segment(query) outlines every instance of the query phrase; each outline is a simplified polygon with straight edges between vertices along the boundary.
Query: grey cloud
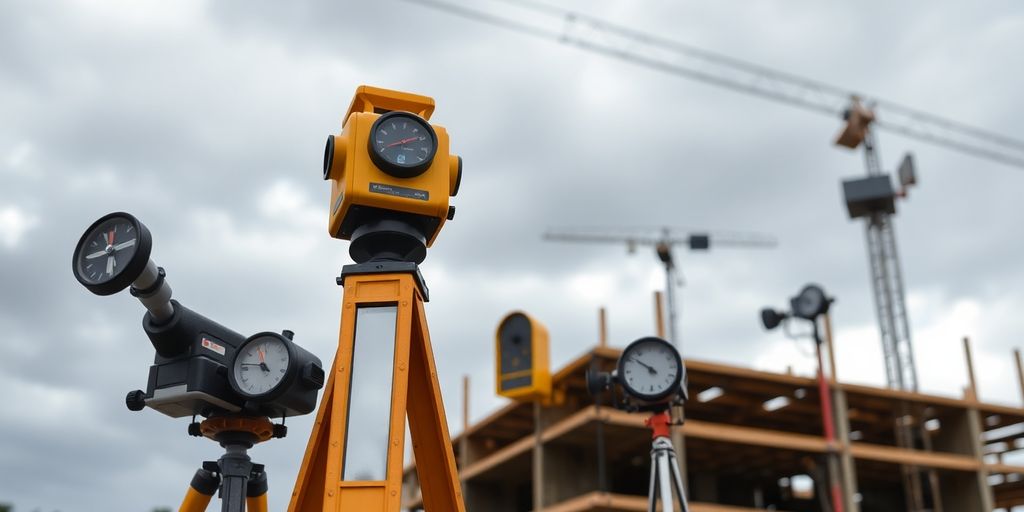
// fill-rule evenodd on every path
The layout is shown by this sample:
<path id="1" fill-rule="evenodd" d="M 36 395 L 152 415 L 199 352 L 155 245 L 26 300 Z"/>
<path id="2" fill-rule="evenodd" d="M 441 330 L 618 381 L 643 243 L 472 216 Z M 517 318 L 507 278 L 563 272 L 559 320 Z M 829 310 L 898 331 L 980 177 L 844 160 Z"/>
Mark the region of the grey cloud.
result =
<path id="1" fill-rule="evenodd" d="M 175 505 L 198 462 L 217 457 L 216 445 L 184 436 L 185 423 L 123 409 L 124 392 L 142 386 L 151 351 L 137 326 L 142 310 L 127 296 L 96 298 L 79 287 L 68 270 L 72 244 L 93 218 L 118 208 L 136 213 L 155 233 L 154 259 L 166 268 L 176 296 L 193 308 L 244 333 L 293 328 L 300 342 L 327 362 L 333 357 L 341 292 L 332 279 L 348 260 L 346 245 L 304 219 L 326 213 L 327 189 L 318 178 L 323 137 L 337 128 L 352 91 L 363 82 L 433 94 L 439 104 L 434 119 L 448 128 L 467 168 L 456 219 L 444 229 L 423 267 L 434 300 L 427 307 L 451 424 L 458 425 L 460 375 L 474 376 L 474 417 L 501 402 L 490 394 L 493 333 L 499 317 L 511 309 L 526 309 L 549 324 L 556 366 L 596 343 L 596 305 L 608 305 L 615 344 L 652 331 L 651 290 L 659 265 L 650 250 L 627 256 L 624 247 L 551 244 L 539 238 L 546 227 L 663 225 L 770 232 L 781 244 L 771 251 L 712 250 L 709 254 L 678 253 L 685 277 L 682 326 L 688 354 L 747 365 L 784 337 L 761 332 L 756 315 L 760 305 L 780 305 L 806 281 L 818 281 L 839 298 L 835 318 L 840 334 L 874 326 L 862 225 L 845 219 L 839 178 L 863 174 L 861 156 L 829 146 L 839 121 L 453 18 L 396 2 L 207 3 L 151 7 L 170 21 L 148 25 L 126 16 L 36 3 L 0 7 L 0 117 L 0 151 L 27 140 L 35 148 L 24 172 L 1 172 L 0 206 L 15 205 L 41 219 L 16 248 L 0 248 L 0 372 L 9 379 L 83 393 L 91 412 L 85 420 L 58 411 L 51 430 L 38 431 L 16 415 L 0 415 L 0 473 L 0 500 L 13 500 L 21 509 L 136 510 Z M 625 9 L 613 2 L 567 4 L 728 54 L 860 89 L 1012 134 L 1024 131 L 1015 107 L 1023 78 L 1005 66 L 1023 49 L 1001 28 L 1022 21 L 1021 7 L 1008 1 L 963 15 L 963 7 L 916 3 L 856 8 L 815 3 L 687 5 L 659 0 L 646 9 Z M 955 300 L 1023 305 L 1019 192 L 1024 173 L 882 133 L 879 146 L 888 169 L 908 150 L 914 150 L 922 179 L 896 218 L 908 289 L 935 301 L 936 316 L 950 311 Z M 292 436 L 254 449 L 254 456 L 271 467 L 272 509 L 284 509 L 312 418 L 289 419 Z M 267 215 L 259 201 L 282 180 L 305 198 L 300 211 Z M 1002 358 L 1016 341 L 1012 331 L 978 326 L 994 338 L 979 341 L 979 354 Z M 39 487 L 41 454 L 63 454 L 62 489 Z M 72 434 L 76 421 L 110 426 L 110 434 L 81 439 Z M 575 277 L 609 275 L 606 291 L 574 284 Z M 843 346 L 878 343 L 872 338 L 836 340 Z M 911 318 L 922 331 L 938 320 Z M 1015 400 L 1004 388 L 990 396 Z"/>

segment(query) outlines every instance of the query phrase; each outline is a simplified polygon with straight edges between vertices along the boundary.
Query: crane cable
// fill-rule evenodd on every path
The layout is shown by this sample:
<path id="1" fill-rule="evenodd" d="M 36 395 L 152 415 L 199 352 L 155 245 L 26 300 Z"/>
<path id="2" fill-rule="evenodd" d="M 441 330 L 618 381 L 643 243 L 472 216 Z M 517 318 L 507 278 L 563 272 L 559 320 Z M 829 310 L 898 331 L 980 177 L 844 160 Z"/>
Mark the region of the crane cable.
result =
<path id="1" fill-rule="evenodd" d="M 402 0 L 468 19 L 543 39 L 576 46 L 582 49 L 665 72 L 745 93 L 766 98 L 832 116 L 843 116 L 853 96 L 882 111 L 875 123 L 878 127 L 933 144 L 1024 169 L 1024 141 L 968 125 L 893 102 L 857 93 L 835 86 L 709 51 L 584 14 L 529 0 L 490 0 L 519 8 L 545 17 L 533 23 L 443 0 Z M 672 57 L 692 60 L 684 65 L 654 56 L 657 51 L 666 52 Z M 629 47 L 644 44 L 650 52 L 644 54 Z M 558 23 L 559 28 L 545 27 L 541 23 Z M 619 38 L 621 45 L 613 45 L 612 38 Z M 713 69 L 700 69 L 701 65 Z"/>

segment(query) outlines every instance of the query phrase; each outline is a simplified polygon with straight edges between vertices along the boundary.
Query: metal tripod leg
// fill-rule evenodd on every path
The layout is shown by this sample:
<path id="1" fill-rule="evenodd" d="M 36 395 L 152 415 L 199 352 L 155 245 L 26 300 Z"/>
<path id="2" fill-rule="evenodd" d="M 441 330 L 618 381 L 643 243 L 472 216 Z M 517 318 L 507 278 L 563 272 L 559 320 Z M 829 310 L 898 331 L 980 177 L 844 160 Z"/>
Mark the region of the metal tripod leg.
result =
<path id="1" fill-rule="evenodd" d="M 676 493 L 679 499 L 681 508 L 681 512 L 688 512 L 688 503 L 680 470 L 674 447 L 670 445 L 667 451 L 667 454 L 670 459 L 670 469 L 672 472 L 673 481 Z"/>
<path id="2" fill-rule="evenodd" d="M 662 512 L 675 512 L 675 500 L 673 496 L 673 490 L 679 500 L 681 512 L 688 512 L 688 506 L 681 475 L 671 440 L 666 437 L 659 437 L 654 440 L 651 453 L 651 476 L 649 490 L 649 501 L 648 512 L 655 512 L 657 508 L 657 502 L 660 494 L 662 506 Z"/>

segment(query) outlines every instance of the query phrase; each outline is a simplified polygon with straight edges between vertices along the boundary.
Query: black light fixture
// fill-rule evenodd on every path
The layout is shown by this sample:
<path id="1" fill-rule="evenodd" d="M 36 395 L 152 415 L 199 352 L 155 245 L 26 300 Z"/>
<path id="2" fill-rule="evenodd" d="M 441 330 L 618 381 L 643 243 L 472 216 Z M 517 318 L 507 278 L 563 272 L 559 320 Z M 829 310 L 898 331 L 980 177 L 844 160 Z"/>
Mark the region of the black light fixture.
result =
<path id="1" fill-rule="evenodd" d="M 766 330 L 770 330 L 774 329 L 784 320 L 788 317 L 787 313 L 766 307 L 761 310 L 761 321 Z"/>
<path id="2" fill-rule="evenodd" d="M 814 324 L 814 337 L 816 342 L 820 343 L 816 321 L 818 317 L 827 313 L 834 299 L 827 296 L 823 288 L 815 284 L 808 284 L 795 296 L 790 299 L 790 311 L 781 311 L 768 307 L 761 309 L 761 322 L 766 330 L 772 330 L 779 326 L 782 322 L 790 318 L 798 318 L 810 321 Z"/>

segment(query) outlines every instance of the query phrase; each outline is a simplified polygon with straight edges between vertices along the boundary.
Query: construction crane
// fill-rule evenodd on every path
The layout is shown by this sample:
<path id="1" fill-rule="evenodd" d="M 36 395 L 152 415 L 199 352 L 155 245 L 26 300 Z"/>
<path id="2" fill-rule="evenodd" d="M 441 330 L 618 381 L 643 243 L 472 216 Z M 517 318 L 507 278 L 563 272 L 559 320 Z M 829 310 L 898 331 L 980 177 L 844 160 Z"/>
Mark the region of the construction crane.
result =
<path id="1" fill-rule="evenodd" d="M 544 234 L 544 239 L 551 241 L 625 244 L 631 254 L 635 251 L 637 246 L 652 246 L 665 269 L 665 289 L 669 339 L 677 348 L 682 349 L 681 338 L 677 330 L 677 300 L 675 294 L 676 287 L 682 283 L 678 277 L 673 248 L 681 245 L 695 251 L 708 251 L 711 246 L 759 248 L 775 247 L 776 243 L 774 237 L 753 233 L 730 232 L 726 233 L 699 233 L 675 234 L 671 228 L 644 228 L 629 230 L 633 232 L 610 232 L 613 230 L 574 229 L 550 230 Z"/>
<path id="2" fill-rule="evenodd" d="M 441 0 L 403 0 L 478 22 L 539 38 L 574 46 L 581 49 L 671 74 L 794 106 L 838 118 L 844 114 L 853 96 L 873 106 L 877 116 L 873 126 L 935 145 L 1019 168 L 1024 168 L 1024 141 L 948 119 L 896 103 L 720 54 L 581 13 L 528 0 L 476 0 L 472 2 Z"/>
<path id="3" fill-rule="evenodd" d="M 869 106 L 863 106 L 855 96 L 845 114 L 846 122 L 834 144 L 852 149 L 863 147 L 867 177 L 845 180 L 843 187 L 848 212 L 851 218 L 864 218 L 872 287 L 884 357 L 888 388 L 917 392 L 918 384 L 901 268 L 892 218 L 895 213 L 895 199 L 906 196 L 910 186 L 917 183 L 912 155 L 906 154 L 898 169 L 899 191 L 893 188 L 889 175 L 883 172 L 871 126 L 875 121 L 875 114 Z M 896 443 L 899 448 L 916 449 L 916 438 L 920 437 L 929 450 L 930 437 L 925 433 L 915 434 L 914 427 L 922 428 L 907 403 L 901 402 L 895 428 Z M 907 511 L 918 512 L 925 510 L 925 494 L 920 468 L 901 464 Z M 937 493 L 938 479 L 933 469 L 928 471 L 931 494 Z M 940 503 L 933 498 L 933 505 L 938 508 Z"/>

